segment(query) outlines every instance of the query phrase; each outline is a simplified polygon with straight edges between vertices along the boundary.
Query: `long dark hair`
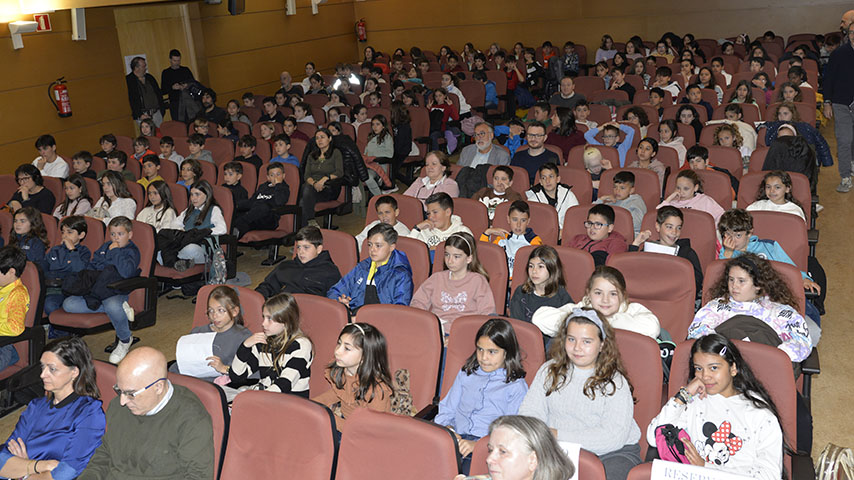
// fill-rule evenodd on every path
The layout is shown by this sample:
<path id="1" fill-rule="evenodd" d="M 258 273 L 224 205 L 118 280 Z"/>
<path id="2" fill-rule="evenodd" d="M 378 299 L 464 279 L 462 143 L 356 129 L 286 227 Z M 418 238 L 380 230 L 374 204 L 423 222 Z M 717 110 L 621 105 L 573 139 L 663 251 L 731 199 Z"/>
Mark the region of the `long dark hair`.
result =
<path id="1" fill-rule="evenodd" d="M 560 121 L 560 122 L 557 128 L 557 134 L 563 136 L 568 136 L 573 134 L 577 129 L 575 116 L 572 109 L 564 107 L 556 107 L 556 113 Z"/>
<path id="2" fill-rule="evenodd" d="M 755 287 L 760 288 L 760 295 L 768 296 L 771 301 L 790 306 L 796 310 L 800 309 L 798 303 L 784 279 L 774 269 L 768 261 L 752 253 L 745 253 L 727 261 L 722 275 L 714 284 L 709 292 L 712 298 L 716 298 L 723 303 L 727 303 L 729 299 L 729 292 L 728 279 L 731 268 L 738 267 L 746 271 L 750 276 Z"/>
<path id="3" fill-rule="evenodd" d="M 78 369 L 78 375 L 74 382 L 74 392 L 80 396 L 88 396 L 96 399 L 100 398 L 100 394 L 96 381 L 96 375 L 93 364 L 92 356 L 88 347 L 81 337 L 72 336 L 54 340 L 46 345 L 44 351 L 54 353 L 66 367 Z M 53 400 L 53 394 L 48 391 L 47 395 L 50 400 Z"/>
<path id="4" fill-rule="evenodd" d="M 785 187 L 789 188 L 789 192 L 785 193 L 785 200 L 793 203 L 803 210 L 803 207 L 798 200 L 794 198 L 792 191 L 793 191 L 793 184 L 789 173 L 781 170 L 775 170 L 766 173 L 758 189 L 756 201 L 769 199 L 765 191 L 766 183 L 769 178 L 777 177 Z"/>
<path id="5" fill-rule="evenodd" d="M 475 337 L 475 350 L 466 361 L 462 369 L 468 376 L 475 373 L 480 366 L 477 359 L 477 341 L 484 336 L 497 346 L 505 351 L 504 367 L 506 371 L 505 383 L 510 383 L 521 378 L 525 378 L 526 373 L 522 365 L 522 359 L 519 345 L 512 325 L 505 319 L 496 317 L 488 320 L 479 328 Z"/>
<path id="6" fill-rule="evenodd" d="M 385 116 L 381 114 L 377 114 L 372 117 L 371 122 L 378 121 L 382 126 L 382 131 L 378 134 L 374 133 L 372 127 L 368 137 L 368 141 L 376 137 L 378 145 L 383 143 L 390 135 L 388 126 L 388 122 Z"/>
<path id="7" fill-rule="evenodd" d="M 548 298 L 553 296 L 561 289 L 566 289 L 566 283 L 563 272 L 563 267 L 557 251 L 551 246 L 545 245 L 541 245 L 534 248 L 529 257 L 528 262 L 534 258 L 539 258 L 545 265 L 549 274 L 548 279 L 544 288 L 544 295 Z M 524 293 L 531 293 L 535 291 L 535 286 L 529 275 L 526 281 L 521 288 Z"/>
<path id="8" fill-rule="evenodd" d="M 206 195 L 206 199 L 201 211 L 194 224 L 196 226 L 201 225 L 212 208 L 218 206 L 218 205 L 213 195 L 213 189 L 209 182 L 205 180 L 200 180 L 192 185 L 191 189 L 195 189 L 200 191 Z M 185 213 L 188 213 L 195 208 L 190 201 Z"/>
<path id="9" fill-rule="evenodd" d="M 171 194 L 171 190 L 166 182 L 160 180 L 149 183 L 149 189 L 153 187 L 158 193 L 161 199 L 161 207 L 155 216 L 156 221 L 161 221 L 167 210 L 172 209 L 177 215 L 177 211 L 174 206 L 174 202 Z M 152 206 L 149 199 L 147 200 L 148 206 Z M 148 193 L 146 190 L 146 198 L 148 197 Z"/>
<path id="10" fill-rule="evenodd" d="M 362 351 L 362 358 L 357 369 L 358 387 L 355 393 L 355 400 L 371 402 L 377 393 L 382 391 L 383 383 L 392 390 L 392 384 L 387 349 L 387 342 L 385 336 L 375 327 L 367 323 L 358 322 L 346 325 L 339 334 L 338 340 L 340 343 L 342 335 L 347 334 L 351 336 L 354 346 Z M 345 368 L 338 366 L 334 360 L 329 366 L 329 374 L 336 388 L 341 389 L 345 386 Z"/>
<path id="11" fill-rule="evenodd" d="M 26 243 L 31 239 L 35 238 L 42 242 L 46 249 L 51 245 L 47 235 L 46 227 L 42 218 L 42 213 L 33 207 L 28 206 L 20 209 L 15 212 L 13 216 L 13 223 L 16 216 L 21 215 L 25 215 L 30 224 L 30 231 L 22 236 L 21 243 Z M 18 245 L 18 238 L 13 226 L 9 236 L 9 246 Z"/>
<path id="12" fill-rule="evenodd" d="M 80 189 L 80 195 L 76 201 L 74 212 L 69 212 L 69 206 L 72 201 L 67 196 L 63 202 L 59 207 L 58 212 L 62 217 L 73 215 L 79 213 L 76 211 L 79 206 L 81 200 L 85 199 L 91 203 L 91 199 L 89 195 L 85 179 L 79 174 L 75 173 L 68 177 L 64 182 L 71 183 Z M 80 212 L 81 215 L 87 212 Z"/>
<path id="13" fill-rule="evenodd" d="M 113 189 L 114 195 L 118 198 L 133 198 L 125 183 L 121 173 L 110 170 L 105 172 L 101 178 L 101 182 L 105 180 L 110 184 Z M 111 200 L 108 196 L 104 195 L 102 197 L 107 206 L 111 206 Z"/>

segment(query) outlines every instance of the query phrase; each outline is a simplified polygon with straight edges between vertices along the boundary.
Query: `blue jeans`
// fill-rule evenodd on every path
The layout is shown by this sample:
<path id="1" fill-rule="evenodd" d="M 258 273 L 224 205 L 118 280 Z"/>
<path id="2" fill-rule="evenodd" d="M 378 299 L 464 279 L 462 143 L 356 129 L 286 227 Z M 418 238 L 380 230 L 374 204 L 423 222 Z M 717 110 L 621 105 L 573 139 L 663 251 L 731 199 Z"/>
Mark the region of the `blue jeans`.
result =
<path id="1" fill-rule="evenodd" d="M 62 307 L 65 297 L 64 295 L 60 294 L 49 294 L 45 296 L 44 307 L 44 312 L 45 316 L 49 316 L 52 312 L 58 310 Z"/>
<path id="2" fill-rule="evenodd" d="M 61 307 L 68 313 L 106 313 L 117 334 L 118 338 L 125 343 L 131 341 L 132 337 L 128 319 L 121 305 L 128 300 L 128 295 L 115 295 L 104 300 L 97 310 L 90 310 L 82 296 L 73 296 L 66 298 Z"/>
<path id="3" fill-rule="evenodd" d="M 0 371 L 1 371 L 13 365 L 19 361 L 19 356 L 16 350 L 13 345 L 7 345 L 0 348 Z"/>

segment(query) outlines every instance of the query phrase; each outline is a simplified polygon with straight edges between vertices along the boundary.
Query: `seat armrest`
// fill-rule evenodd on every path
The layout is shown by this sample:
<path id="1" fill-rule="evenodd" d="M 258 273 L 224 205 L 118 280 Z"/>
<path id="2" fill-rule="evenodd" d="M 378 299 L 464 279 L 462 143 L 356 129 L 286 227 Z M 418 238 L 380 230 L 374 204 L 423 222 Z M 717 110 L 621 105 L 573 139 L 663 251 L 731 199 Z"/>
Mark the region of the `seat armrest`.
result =
<path id="1" fill-rule="evenodd" d="M 434 403 L 425 407 L 420 411 L 415 414 L 415 418 L 426 420 L 432 420 L 438 413 L 438 404 Z"/>
<path id="2" fill-rule="evenodd" d="M 801 369 L 804 374 L 820 374 L 820 365 L 819 354 L 816 348 L 813 348 L 810 354 L 806 359 L 801 362 Z"/>
<path id="3" fill-rule="evenodd" d="M 807 234 L 808 243 L 814 245 L 818 243 L 819 239 L 819 230 L 817 229 L 812 228 L 808 230 L 808 236 Z"/>
<path id="4" fill-rule="evenodd" d="M 125 293 L 129 293 L 140 288 L 156 288 L 156 278 L 152 277 L 145 277 L 137 276 L 139 277 L 134 277 L 117 281 L 110 284 L 107 286 L 110 288 L 121 291 Z"/>
<path id="5" fill-rule="evenodd" d="M 44 334 L 44 327 L 36 327 L 25 327 L 24 331 L 20 335 L 14 336 L 4 336 L 0 337 L 0 347 L 17 343 L 24 341 L 28 341 L 37 340 L 40 334 L 43 342 Z"/>
<path id="6" fill-rule="evenodd" d="M 297 205 L 283 205 L 285 206 L 276 207 L 273 211 L 276 215 L 280 216 L 288 214 L 296 214 L 300 212 L 300 207 Z"/>
<path id="7" fill-rule="evenodd" d="M 413 140 L 417 143 L 426 144 L 430 144 L 432 141 L 433 140 L 429 137 L 418 137 Z"/>
<path id="8" fill-rule="evenodd" d="M 792 470 L 790 478 L 800 480 L 815 479 L 815 471 L 812 458 L 806 453 L 798 453 L 792 455 Z"/>

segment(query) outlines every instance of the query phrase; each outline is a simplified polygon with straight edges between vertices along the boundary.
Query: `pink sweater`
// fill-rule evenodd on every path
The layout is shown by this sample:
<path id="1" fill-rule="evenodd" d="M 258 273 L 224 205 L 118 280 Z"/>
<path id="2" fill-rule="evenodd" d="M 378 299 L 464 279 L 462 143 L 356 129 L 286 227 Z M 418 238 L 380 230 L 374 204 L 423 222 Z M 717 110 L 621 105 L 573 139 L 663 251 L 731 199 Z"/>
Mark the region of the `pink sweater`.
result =
<path id="1" fill-rule="evenodd" d="M 713 216 L 716 226 L 724 210 L 716 201 L 706 194 L 697 194 L 687 201 L 675 200 L 671 202 L 666 201 L 659 204 L 657 208 L 668 205 L 680 208 L 703 210 Z"/>
<path id="2" fill-rule="evenodd" d="M 452 322 L 457 318 L 464 315 L 477 314 L 488 315 L 496 312 L 494 297 L 487 279 L 483 275 L 473 272 L 468 272 L 462 280 L 454 280 L 450 278 L 451 272 L 447 270 L 442 270 L 430 276 L 418 289 L 413 295 L 410 306 L 432 312 L 440 318 L 445 334 L 449 333 Z"/>

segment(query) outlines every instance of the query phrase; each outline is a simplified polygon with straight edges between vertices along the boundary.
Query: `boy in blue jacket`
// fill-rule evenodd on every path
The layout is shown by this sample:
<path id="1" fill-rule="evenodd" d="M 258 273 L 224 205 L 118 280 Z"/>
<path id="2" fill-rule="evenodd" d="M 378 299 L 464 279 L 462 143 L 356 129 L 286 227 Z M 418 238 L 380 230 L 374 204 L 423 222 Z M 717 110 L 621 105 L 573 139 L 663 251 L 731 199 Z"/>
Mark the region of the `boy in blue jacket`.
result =
<path id="1" fill-rule="evenodd" d="M 107 285 L 118 280 L 130 278 L 139 275 L 140 251 L 131 240 L 133 235 L 131 220 L 126 217 L 120 216 L 112 219 L 108 225 L 111 241 L 105 242 L 94 254 L 87 270 L 99 271 L 89 294 L 85 296 L 70 296 L 63 303 L 63 309 L 70 313 L 106 313 L 115 329 L 118 340 L 109 357 L 110 363 L 117 364 L 127 355 L 133 341 L 129 325 L 133 318 L 133 310 L 128 304 L 128 295 L 111 289 Z"/>
<path id="2" fill-rule="evenodd" d="M 488 109 L 498 107 L 498 96 L 495 82 L 488 79 L 486 73 L 483 71 L 477 71 L 473 73 L 473 79 L 482 82 L 485 88 L 485 97 L 484 106 Z"/>
<path id="3" fill-rule="evenodd" d="M 620 162 L 620 167 L 624 167 L 627 152 L 631 147 L 634 137 L 634 129 L 626 125 L 620 124 L 616 122 L 608 122 L 601 126 L 601 131 L 604 130 L 602 143 L 595 138 L 598 133 L 600 128 L 589 128 L 584 134 L 585 141 L 589 144 L 594 145 L 602 145 L 617 148 Z M 623 142 L 619 142 L 619 134 L 621 130 L 625 135 Z"/>
<path id="4" fill-rule="evenodd" d="M 363 260 L 352 270 L 329 290 L 327 297 L 338 301 L 354 312 L 363 305 L 380 303 L 385 304 L 409 305 L 413 292 L 412 271 L 406 254 L 396 249 L 398 233 L 391 225 L 380 223 L 369 230 L 367 239 L 370 258 Z"/>
<path id="5" fill-rule="evenodd" d="M 44 314 L 48 317 L 52 312 L 61 309 L 65 296 L 61 292 L 61 281 L 71 275 L 86 269 L 91 261 L 91 251 L 85 246 L 80 243 L 87 235 L 88 228 L 84 216 L 69 216 L 60 221 L 61 237 L 62 244 L 52 247 L 45 258 L 43 266 L 44 274 L 47 285 L 44 307 Z"/>

